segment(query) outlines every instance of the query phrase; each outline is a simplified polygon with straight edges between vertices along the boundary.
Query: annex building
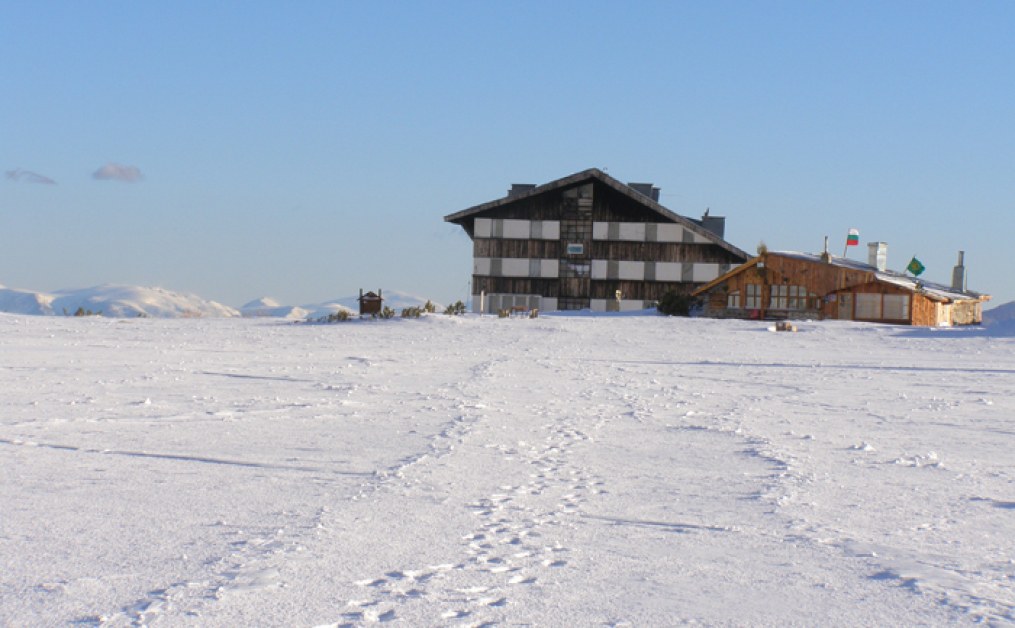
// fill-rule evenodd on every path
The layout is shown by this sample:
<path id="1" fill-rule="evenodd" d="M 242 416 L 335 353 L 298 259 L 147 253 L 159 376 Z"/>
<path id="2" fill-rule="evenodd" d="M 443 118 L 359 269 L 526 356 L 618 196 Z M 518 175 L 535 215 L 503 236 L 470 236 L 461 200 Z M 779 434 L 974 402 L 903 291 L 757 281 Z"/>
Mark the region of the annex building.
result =
<path id="1" fill-rule="evenodd" d="M 935 283 L 886 269 L 887 245 L 881 242 L 869 243 L 869 263 L 829 255 L 792 252 L 765 252 L 696 290 L 694 295 L 702 301 L 702 315 L 717 318 L 813 319 L 833 319 L 924 326 L 944 326 L 978 324 L 982 322 L 982 305 L 991 297 L 965 289 L 964 253 L 960 253 L 950 286 Z"/>

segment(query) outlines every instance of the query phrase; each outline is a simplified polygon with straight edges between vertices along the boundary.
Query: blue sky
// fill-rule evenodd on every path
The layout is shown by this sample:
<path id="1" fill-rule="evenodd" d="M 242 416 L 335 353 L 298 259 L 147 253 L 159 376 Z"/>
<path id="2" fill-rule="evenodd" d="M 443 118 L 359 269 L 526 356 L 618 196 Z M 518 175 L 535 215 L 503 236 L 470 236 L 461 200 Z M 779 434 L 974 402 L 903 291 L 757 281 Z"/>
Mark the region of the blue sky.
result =
<path id="1" fill-rule="evenodd" d="M 471 269 L 471 243 L 460 229 L 442 222 L 443 215 L 501 197 L 513 182 L 542 183 L 594 166 L 622 180 L 654 182 L 670 210 L 696 218 L 705 210 L 727 217 L 727 240 L 752 253 L 762 240 L 773 250 L 821 251 L 824 235 L 839 255 L 850 227 L 859 228 L 862 242 L 888 241 L 890 266 L 901 270 L 914 254 L 927 266 L 927 279 L 948 282 L 959 250 L 965 250 L 970 288 L 994 294 L 994 305 L 1015 299 L 1015 275 L 1008 251 L 1015 226 L 1015 14 L 1013 2 L 501 2 L 94 3 L 3 2 L 0 23 L 0 171 L 0 284 L 40 291 L 108 283 L 152 285 L 193 293 L 234 306 L 265 295 L 290 304 L 317 302 L 379 287 L 447 300 L 466 299 Z M 851 258 L 866 258 L 863 246 L 850 250 Z"/>

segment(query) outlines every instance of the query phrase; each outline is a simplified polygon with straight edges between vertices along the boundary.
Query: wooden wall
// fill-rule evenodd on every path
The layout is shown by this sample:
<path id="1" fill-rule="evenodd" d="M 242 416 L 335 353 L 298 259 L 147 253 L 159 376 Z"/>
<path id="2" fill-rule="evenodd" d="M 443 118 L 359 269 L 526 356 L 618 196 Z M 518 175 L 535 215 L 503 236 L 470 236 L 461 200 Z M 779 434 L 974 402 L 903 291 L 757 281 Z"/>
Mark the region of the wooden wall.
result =
<path id="1" fill-rule="evenodd" d="M 935 326 L 939 324 L 939 314 L 942 310 L 941 304 L 922 295 L 913 293 L 912 307 L 912 324 L 919 326 Z"/>
<path id="2" fill-rule="evenodd" d="M 690 294 L 696 286 L 692 284 L 677 282 L 651 282 L 611 280 L 590 281 L 589 298 L 613 300 L 618 289 L 626 300 L 634 300 L 657 301 L 670 291 L 680 294 Z M 474 283 L 474 295 L 483 292 L 490 294 L 528 294 L 554 298 L 566 296 L 561 290 L 561 283 L 567 279 L 549 278 L 519 278 L 482 276 L 474 275 L 473 279 Z M 585 289 L 575 288 L 572 292 Z"/>
<path id="3" fill-rule="evenodd" d="M 694 262 L 728 264 L 734 266 L 744 262 L 740 258 L 716 244 L 646 242 L 637 242 L 594 240 L 592 244 L 592 258 L 611 260 L 636 260 L 662 262 Z"/>
<path id="4" fill-rule="evenodd" d="M 561 240 L 532 240 L 493 238 L 476 238 L 474 242 L 474 249 L 473 254 L 475 258 L 517 258 L 540 259 L 558 259 L 562 258 Z"/>
<path id="5" fill-rule="evenodd" d="M 715 244 L 642 242 L 629 242 L 592 240 L 590 259 L 693 263 L 715 263 L 733 266 L 740 264 L 742 260 L 723 248 Z M 559 259 L 564 257 L 560 240 L 534 240 L 491 238 L 475 238 L 473 249 L 473 257 L 481 258 Z"/>
<path id="6" fill-rule="evenodd" d="M 530 278 L 496 277 L 477 275 L 473 275 L 473 294 L 484 292 L 488 294 L 511 294 L 540 295 L 546 297 L 560 297 L 560 278 Z"/>

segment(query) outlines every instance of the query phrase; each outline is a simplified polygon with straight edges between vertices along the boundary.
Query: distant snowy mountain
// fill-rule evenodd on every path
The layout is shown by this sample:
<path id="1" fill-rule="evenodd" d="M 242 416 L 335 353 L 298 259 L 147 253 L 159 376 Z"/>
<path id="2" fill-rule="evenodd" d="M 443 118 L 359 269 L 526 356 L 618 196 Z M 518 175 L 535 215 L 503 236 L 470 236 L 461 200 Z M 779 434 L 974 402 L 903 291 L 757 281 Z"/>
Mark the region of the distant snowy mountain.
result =
<path id="1" fill-rule="evenodd" d="M 44 292 L 8 288 L 0 285 L 0 312 L 28 315 L 72 315 L 80 310 L 109 317 L 130 318 L 140 316 L 164 318 L 197 317 L 265 317 L 300 320 L 321 318 L 340 311 L 358 312 L 358 295 L 339 298 L 319 303 L 296 306 L 283 304 L 270 297 L 263 297 L 247 303 L 238 310 L 191 294 L 176 293 L 162 288 L 115 285 L 108 284 L 84 289 L 72 289 Z M 385 305 L 397 311 L 406 307 L 421 306 L 427 302 L 426 298 L 402 292 L 383 290 L 382 295 Z"/>
<path id="2" fill-rule="evenodd" d="M 263 297 L 250 302 L 240 308 L 240 312 L 243 317 L 270 317 L 303 320 L 309 317 L 309 311 L 299 306 L 286 306 L 269 297 Z"/>
<path id="3" fill-rule="evenodd" d="M 7 288 L 0 286 L 0 311 L 14 313 L 33 315 L 41 315 L 52 314 L 51 304 L 52 300 L 51 296 L 33 292 Z"/>
<path id="4" fill-rule="evenodd" d="M 983 315 L 984 323 L 990 325 L 1015 320 L 1015 301 L 999 305 L 984 311 Z"/>
<path id="5" fill-rule="evenodd" d="M 0 312 L 31 315 L 72 315 L 80 310 L 109 317 L 121 317 L 125 318 L 143 316 L 162 318 L 199 317 L 229 317 L 238 316 L 239 312 L 233 308 L 189 294 L 176 293 L 162 288 L 115 285 L 108 284 L 90 288 L 61 290 L 48 293 L 0 287 Z"/>
<path id="6" fill-rule="evenodd" d="M 983 316 L 983 323 L 995 336 L 1005 331 L 1009 335 L 1015 335 L 1015 300 L 984 311 Z"/>

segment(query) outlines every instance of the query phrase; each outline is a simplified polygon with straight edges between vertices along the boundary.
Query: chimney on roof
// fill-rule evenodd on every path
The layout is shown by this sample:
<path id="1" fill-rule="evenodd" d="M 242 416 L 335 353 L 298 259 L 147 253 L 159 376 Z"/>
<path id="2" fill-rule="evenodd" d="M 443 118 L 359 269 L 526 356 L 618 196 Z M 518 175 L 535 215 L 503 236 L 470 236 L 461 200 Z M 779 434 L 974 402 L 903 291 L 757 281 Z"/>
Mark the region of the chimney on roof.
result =
<path id="1" fill-rule="evenodd" d="M 725 225 L 725 216 L 711 216 L 709 208 L 706 209 L 701 219 L 696 221 L 705 229 L 721 238 L 724 238 Z"/>
<path id="2" fill-rule="evenodd" d="M 868 264 L 877 268 L 878 271 L 885 271 L 887 268 L 887 243 L 883 242 L 870 242 L 868 245 L 869 254 L 868 259 Z"/>
<path id="3" fill-rule="evenodd" d="M 530 192 L 537 187 L 536 184 L 527 184 L 513 183 L 508 192 L 508 198 L 515 198 L 521 196 Z"/>
<path id="4" fill-rule="evenodd" d="M 964 264 L 964 251 L 959 251 L 957 265 L 953 268 L 952 281 L 951 287 L 955 290 L 960 291 L 965 291 L 965 282 L 966 276 Z"/>
<path id="5" fill-rule="evenodd" d="M 628 186 L 638 192 L 650 198 L 655 202 L 659 202 L 660 188 L 656 187 L 651 183 L 628 183 Z"/>

